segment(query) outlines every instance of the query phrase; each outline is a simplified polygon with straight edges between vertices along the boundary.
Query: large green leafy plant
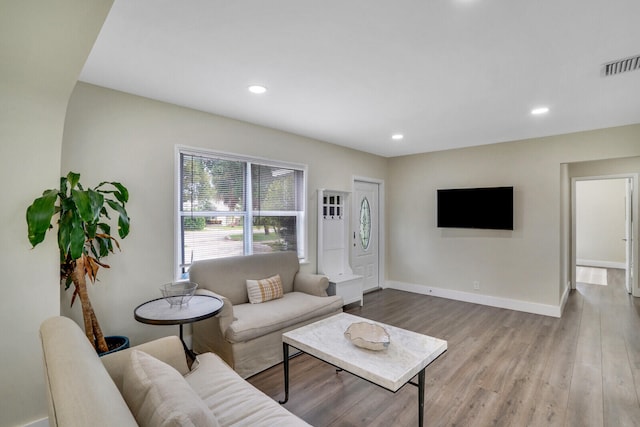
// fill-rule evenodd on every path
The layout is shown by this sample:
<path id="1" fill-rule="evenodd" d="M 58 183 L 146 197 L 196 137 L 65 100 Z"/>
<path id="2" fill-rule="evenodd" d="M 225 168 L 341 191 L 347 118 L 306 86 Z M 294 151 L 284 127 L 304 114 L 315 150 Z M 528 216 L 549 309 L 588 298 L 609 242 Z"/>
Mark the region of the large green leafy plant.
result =
<path id="1" fill-rule="evenodd" d="M 118 235 L 123 239 L 128 235 L 130 222 L 125 206 L 128 201 L 128 189 L 118 182 L 103 182 L 92 189 L 84 189 L 79 180 L 81 175 L 70 171 L 66 177 L 61 177 L 60 188 L 47 190 L 28 207 L 26 213 L 29 240 L 33 248 L 44 240 L 49 229 L 53 228 L 52 220 L 57 214 L 58 236 L 58 244 L 60 252 L 61 282 L 67 290 L 73 283 L 74 289 L 71 305 L 78 296 L 81 302 L 85 332 L 89 340 L 100 353 L 108 350 L 105 339 L 87 293 L 86 276 L 94 283 L 100 267 L 109 268 L 101 259 L 114 251 L 114 246 L 120 249 L 118 241 L 111 235 L 111 226 L 105 221 L 110 219 L 109 210 L 118 214 Z"/>

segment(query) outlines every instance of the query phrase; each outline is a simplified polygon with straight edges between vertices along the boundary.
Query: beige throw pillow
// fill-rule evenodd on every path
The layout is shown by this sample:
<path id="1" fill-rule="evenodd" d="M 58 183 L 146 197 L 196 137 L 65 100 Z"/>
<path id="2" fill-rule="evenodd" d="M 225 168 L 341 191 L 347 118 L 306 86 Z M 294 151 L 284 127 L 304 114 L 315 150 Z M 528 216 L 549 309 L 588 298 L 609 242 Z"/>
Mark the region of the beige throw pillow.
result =
<path id="1" fill-rule="evenodd" d="M 203 401 L 189 385 L 179 372 L 169 365 L 139 350 L 132 350 L 129 361 L 124 370 L 123 389 L 123 396 L 136 420 L 140 426 L 159 427 L 215 427 L 219 425 L 214 416 Z"/>
<path id="2" fill-rule="evenodd" d="M 255 304 L 284 297 L 283 296 L 283 289 L 280 274 L 265 279 L 257 280 L 246 280 L 247 291 L 250 303 Z"/>

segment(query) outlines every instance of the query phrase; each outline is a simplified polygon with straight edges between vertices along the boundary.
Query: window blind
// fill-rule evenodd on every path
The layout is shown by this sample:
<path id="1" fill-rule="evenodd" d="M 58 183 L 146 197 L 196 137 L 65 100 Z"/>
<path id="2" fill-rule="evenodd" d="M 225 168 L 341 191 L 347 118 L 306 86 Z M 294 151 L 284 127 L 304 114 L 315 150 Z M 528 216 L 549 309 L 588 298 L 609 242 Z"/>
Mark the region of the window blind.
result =
<path id="1" fill-rule="evenodd" d="M 180 237 L 178 263 L 179 276 L 185 275 L 190 264 L 197 260 L 272 251 L 287 250 L 297 251 L 299 256 L 303 258 L 305 213 L 305 202 L 304 167 L 277 162 L 272 164 L 265 160 L 205 153 L 196 153 L 179 150 L 179 171 L 178 232 Z"/>

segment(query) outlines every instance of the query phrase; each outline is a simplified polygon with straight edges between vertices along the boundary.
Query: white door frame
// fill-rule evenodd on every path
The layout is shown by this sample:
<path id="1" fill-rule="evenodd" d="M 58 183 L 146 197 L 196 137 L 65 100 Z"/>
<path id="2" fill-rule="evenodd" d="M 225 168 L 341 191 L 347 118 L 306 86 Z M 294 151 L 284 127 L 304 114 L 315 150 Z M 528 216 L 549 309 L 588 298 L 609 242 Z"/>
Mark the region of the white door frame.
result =
<path id="1" fill-rule="evenodd" d="M 627 217 L 627 227 L 631 229 L 630 236 L 632 241 L 627 241 L 627 246 L 630 248 L 631 256 L 627 256 L 626 262 L 627 268 L 627 274 L 631 274 L 632 278 L 631 288 L 633 297 L 640 297 L 640 290 L 638 286 L 638 240 L 635 236 L 638 229 L 638 178 L 639 174 L 635 173 L 621 174 L 595 176 L 571 177 L 571 262 L 570 267 L 571 289 L 576 289 L 576 279 L 575 274 L 577 258 L 576 254 L 577 250 L 576 239 L 576 185 L 577 181 L 601 180 L 616 179 L 631 179 L 633 191 L 629 191 L 631 198 L 630 203 L 631 217 Z"/>
<path id="2" fill-rule="evenodd" d="M 380 289 L 386 288 L 385 263 L 386 265 L 385 250 L 386 233 L 385 222 L 385 187 L 384 180 L 374 178 L 359 176 L 352 176 L 352 194 L 355 194 L 355 187 L 356 181 L 369 183 L 378 185 L 379 194 L 378 195 L 378 223 L 378 254 L 379 258 L 378 267 L 378 284 Z M 351 230 L 350 235 L 357 231 L 353 227 L 355 215 L 352 215 L 351 225 L 350 223 Z M 350 263 L 351 261 L 352 251 L 349 251 Z"/>
<path id="3" fill-rule="evenodd" d="M 633 294 L 633 286 L 632 281 L 635 276 L 633 266 L 634 265 L 633 258 L 634 251 L 633 246 L 634 239 L 633 234 L 633 218 L 634 180 L 630 178 L 626 180 L 625 215 L 627 219 L 625 223 L 625 234 L 626 266 L 625 283 L 628 293 Z"/>

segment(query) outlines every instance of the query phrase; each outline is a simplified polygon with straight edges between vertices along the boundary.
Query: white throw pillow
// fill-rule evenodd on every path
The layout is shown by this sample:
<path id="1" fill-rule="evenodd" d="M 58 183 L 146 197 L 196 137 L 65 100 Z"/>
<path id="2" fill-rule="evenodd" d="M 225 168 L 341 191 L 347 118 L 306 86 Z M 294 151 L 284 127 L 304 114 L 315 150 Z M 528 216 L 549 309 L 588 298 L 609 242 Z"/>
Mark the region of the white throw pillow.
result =
<path id="1" fill-rule="evenodd" d="M 126 402 L 139 425 L 145 427 L 218 427 L 218 423 L 214 416 L 199 396 L 189 385 L 179 372 L 169 365 L 139 350 L 133 350 L 130 355 L 129 362 L 124 368 L 123 389 L 123 396 Z"/>
<path id="2" fill-rule="evenodd" d="M 248 296 L 250 303 L 255 304 L 284 297 L 283 296 L 283 288 L 280 275 L 276 275 L 265 279 L 257 280 L 246 280 Z"/>

